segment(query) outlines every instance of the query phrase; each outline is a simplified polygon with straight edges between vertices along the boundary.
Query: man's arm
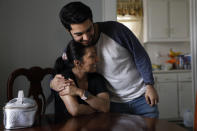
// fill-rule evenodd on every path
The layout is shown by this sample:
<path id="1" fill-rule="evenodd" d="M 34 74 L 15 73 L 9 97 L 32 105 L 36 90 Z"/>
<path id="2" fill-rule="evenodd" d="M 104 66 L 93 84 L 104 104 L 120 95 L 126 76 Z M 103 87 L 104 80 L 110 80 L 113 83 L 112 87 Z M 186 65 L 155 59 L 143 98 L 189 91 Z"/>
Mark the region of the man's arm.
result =
<path id="1" fill-rule="evenodd" d="M 66 87 L 68 84 L 69 86 L 69 81 L 64 78 L 61 74 L 59 74 L 55 75 L 55 76 L 50 82 L 50 88 L 56 91 L 57 92 L 59 92 L 63 90 L 65 86 Z"/>

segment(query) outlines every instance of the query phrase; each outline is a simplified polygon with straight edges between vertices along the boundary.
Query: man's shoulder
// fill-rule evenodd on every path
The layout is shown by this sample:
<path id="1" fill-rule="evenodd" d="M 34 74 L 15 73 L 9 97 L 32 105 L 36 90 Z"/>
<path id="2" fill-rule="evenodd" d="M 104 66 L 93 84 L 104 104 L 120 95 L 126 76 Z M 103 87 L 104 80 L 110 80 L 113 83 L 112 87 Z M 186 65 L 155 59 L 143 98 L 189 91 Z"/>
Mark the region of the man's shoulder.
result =
<path id="1" fill-rule="evenodd" d="M 98 24 L 101 29 L 103 27 L 105 30 L 105 27 L 109 27 L 107 28 L 117 26 L 121 26 L 122 24 L 116 21 L 106 21 L 102 22 L 97 22 L 94 24 Z"/>
<path id="2" fill-rule="evenodd" d="M 95 22 L 101 24 L 102 24 L 115 23 L 120 23 L 116 21 L 103 21 L 101 22 Z"/>
<path id="3" fill-rule="evenodd" d="M 128 32 L 128 28 L 124 25 L 123 24 L 116 21 L 105 21 L 103 22 L 99 22 L 95 23 L 98 24 L 98 29 L 99 27 L 100 32 L 102 32 L 110 36 L 113 35 L 115 35 L 120 33 L 124 33 L 125 31 Z"/>

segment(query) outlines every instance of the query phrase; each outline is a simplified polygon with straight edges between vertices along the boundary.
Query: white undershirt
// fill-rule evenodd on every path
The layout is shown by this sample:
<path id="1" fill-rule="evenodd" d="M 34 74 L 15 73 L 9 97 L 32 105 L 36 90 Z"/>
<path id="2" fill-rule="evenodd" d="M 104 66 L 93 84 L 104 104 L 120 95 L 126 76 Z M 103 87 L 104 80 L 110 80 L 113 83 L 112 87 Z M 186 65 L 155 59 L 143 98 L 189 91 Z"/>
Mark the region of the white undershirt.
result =
<path id="1" fill-rule="evenodd" d="M 140 96 L 145 93 L 145 85 L 141 76 L 139 72 L 138 72 L 132 57 L 128 50 L 119 44 L 108 36 L 103 33 L 101 33 L 98 41 L 96 45 L 97 47 L 97 53 L 100 60 L 97 66 L 98 72 L 100 73 L 107 79 L 111 86 L 107 86 L 110 93 L 111 98 L 111 101 L 116 102 L 127 102 L 132 100 Z"/>

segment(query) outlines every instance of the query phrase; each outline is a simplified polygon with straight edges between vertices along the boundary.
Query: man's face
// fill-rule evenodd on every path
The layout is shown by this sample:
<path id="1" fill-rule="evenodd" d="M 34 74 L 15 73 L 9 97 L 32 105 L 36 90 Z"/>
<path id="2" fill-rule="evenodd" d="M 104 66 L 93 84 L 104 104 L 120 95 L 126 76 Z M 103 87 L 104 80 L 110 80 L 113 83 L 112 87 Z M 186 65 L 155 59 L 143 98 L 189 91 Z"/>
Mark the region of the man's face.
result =
<path id="1" fill-rule="evenodd" d="M 72 36 L 75 41 L 80 43 L 84 45 L 86 45 L 91 44 L 91 43 L 94 38 L 93 39 L 94 35 L 94 28 L 93 24 L 91 20 L 87 19 L 87 20 L 80 24 L 71 24 L 71 28 L 70 32 Z"/>

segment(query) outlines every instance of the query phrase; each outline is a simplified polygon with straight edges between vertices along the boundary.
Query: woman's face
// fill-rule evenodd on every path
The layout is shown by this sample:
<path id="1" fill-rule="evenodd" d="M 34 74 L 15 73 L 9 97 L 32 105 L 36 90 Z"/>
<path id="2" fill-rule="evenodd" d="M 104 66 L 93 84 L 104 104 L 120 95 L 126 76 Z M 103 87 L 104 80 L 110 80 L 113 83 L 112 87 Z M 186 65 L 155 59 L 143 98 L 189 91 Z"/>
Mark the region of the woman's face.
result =
<path id="1" fill-rule="evenodd" d="M 85 55 L 83 56 L 83 60 L 81 64 L 81 69 L 85 72 L 96 72 L 96 63 L 98 62 L 98 58 L 96 52 L 96 50 L 94 46 L 92 46 L 85 49 Z"/>

